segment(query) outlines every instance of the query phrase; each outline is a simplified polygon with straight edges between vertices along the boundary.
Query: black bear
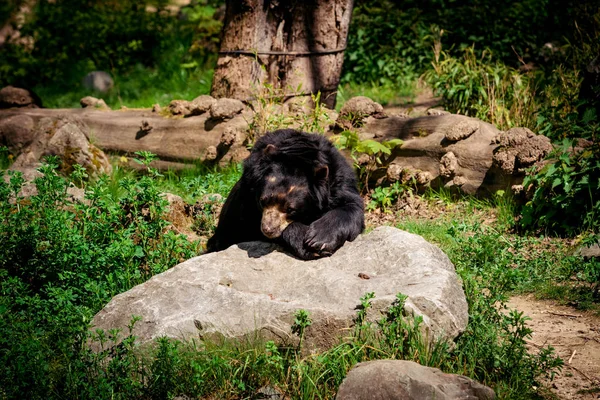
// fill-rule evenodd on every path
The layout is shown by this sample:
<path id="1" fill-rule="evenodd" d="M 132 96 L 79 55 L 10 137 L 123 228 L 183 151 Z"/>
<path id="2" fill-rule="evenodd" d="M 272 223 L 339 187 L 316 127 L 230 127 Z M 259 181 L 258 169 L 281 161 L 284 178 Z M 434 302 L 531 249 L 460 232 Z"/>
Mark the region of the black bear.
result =
<path id="1" fill-rule="evenodd" d="M 352 168 L 338 150 L 323 136 L 290 129 L 283 129 L 266 134 L 257 141 L 249 156 L 244 162 L 242 176 L 232 189 L 223 207 L 215 233 L 207 242 L 207 252 L 219 251 L 241 242 L 263 240 L 278 242 L 298 257 L 306 260 L 331 255 L 347 241 L 353 241 L 364 229 L 364 206 L 358 191 L 356 177 Z"/>

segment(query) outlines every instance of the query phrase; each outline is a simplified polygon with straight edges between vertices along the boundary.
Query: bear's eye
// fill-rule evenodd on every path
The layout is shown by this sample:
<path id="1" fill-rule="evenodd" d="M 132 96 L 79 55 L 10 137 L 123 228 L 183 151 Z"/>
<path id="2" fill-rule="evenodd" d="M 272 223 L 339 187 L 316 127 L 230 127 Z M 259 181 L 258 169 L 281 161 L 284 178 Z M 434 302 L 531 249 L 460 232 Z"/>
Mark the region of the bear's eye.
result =
<path id="1" fill-rule="evenodd" d="M 285 211 L 287 215 L 288 214 L 292 214 L 296 212 L 297 210 L 294 208 L 290 206 L 287 206 Z"/>

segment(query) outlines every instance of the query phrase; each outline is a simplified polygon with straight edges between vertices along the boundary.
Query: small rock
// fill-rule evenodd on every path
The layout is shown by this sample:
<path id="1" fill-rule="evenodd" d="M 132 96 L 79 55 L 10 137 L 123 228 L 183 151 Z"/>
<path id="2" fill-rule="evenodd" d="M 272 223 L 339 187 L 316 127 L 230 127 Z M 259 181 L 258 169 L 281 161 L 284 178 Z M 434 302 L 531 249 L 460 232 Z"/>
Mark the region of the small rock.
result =
<path id="1" fill-rule="evenodd" d="M 185 100 L 172 100 L 169 105 L 169 111 L 170 111 L 172 115 L 181 115 L 186 116 L 191 114 L 190 107 L 190 102 L 189 102 Z"/>
<path id="2" fill-rule="evenodd" d="M 80 105 L 81 103 L 82 108 L 94 108 L 104 110 L 110 110 L 110 109 L 107 105 L 103 99 L 99 99 L 91 96 L 86 96 L 80 100 Z"/>
<path id="3" fill-rule="evenodd" d="M 155 113 L 160 113 L 162 110 L 161 106 L 158 104 L 154 104 L 152 107 L 152 112 Z"/>
<path id="4" fill-rule="evenodd" d="M 112 88 L 114 86 L 114 82 L 111 76 L 107 72 L 103 71 L 94 71 L 89 73 L 83 78 L 82 83 L 85 88 L 89 90 L 93 90 L 98 92 L 105 93 L 109 92 Z"/>
<path id="5" fill-rule="evenodd" d="M 145 133 L 150 133 L 151 130 L 152 132 L 153 127 L 149 122 L 148 120 L 142 120 L 141 122 L 140 131 L 144 132 Z"/>
<path id="6" fill-rule="evenodd" d="M 431 116 L 440 115 L 451 114 L 447 111 L 442 109 L 436 109 L 432 108 L 427 110 L 427 115 Z"/>
<path id="7" fill-rule="evenodd" d="M 401 180 L 402 173 L 403 169 L 400 165 L 396 164 L 390 164 L 386 172 L 386 176 L 389 181 L 392 182 L 396 182 Z"/>
<path id="8" fill-rule="evenodd" d="M 210 109 L 217 101 L 216 99 L 209 95 L 202 95 L 192 100 L 189 104 L 189 108 L 191 115 L 200 115 L 209 111 Z"/>
<path id="9" fill-rule="evenodd" d="M 212 161 L 210 160 L 215 160 L 217 157 L 217 148 L 214 146 L 208 146 L 205 153 L 205 160 Z"/>
<path id="10" fill-rule="evenodd" d="M 475 120 L 465 118 L 454 124 L 448 127 L 445 133 L 445 137 L 448 141 L 455 142 L 465 139 L 473 134 L 479 127 L 479 123 Z"/>
<path id="11" fill-rule="evenodd" d="M 418 185 L 424 186 L 430 183 L 433 179 L 433 177 L 431 173 L 426 171 L 419 171 L 416 175 L 415 179 Z"/>
<path id="12" fill-rule="evenodd" d="M 340 110 L 340 116 L 352 114 L 357 115 L 370 116 L 379 113 L 383 113 L 383 109 L 382 105 L 365 96 L 357 96 L 350 99 L 344 104 Z"/>
<path id="13" fill-rule="evenodd" d="M 235 142 L 237 137 L 237 132 L 236 128 L 230 127 L 226 127 L 220 138 L 220 144 L 231 147 Z"/>
<path id="14" fill-rule="evenodd" d="M 447 152 L 440 160 L 439 172 L 441 176 L 448 178 L 452 177 L 456 172 L 458 168 L 458 160 L 453 152 Z"/>
<path id="15" fill-rule="evenodd" d="M 237 114 L 241 112 L 244 108 L 244 104 L 240 100 L 234 99 L 225 98 L 221 98 L 211 105 L 210 110 L 210 114 L 211 118 L 219 120 L 231 119 Z"/>
<path id="16" fill-rule="evenodd" d="M 348 100 L 342 107 L 335 123 L 340 127 L 348 129 L 354 127 L 358 127 L 362 125 L 367 117 L 372 116 L 378 118 L 386 117 L 385 116 L 383 108 L 380 104 L 365 96 L 357 96 Z"/>

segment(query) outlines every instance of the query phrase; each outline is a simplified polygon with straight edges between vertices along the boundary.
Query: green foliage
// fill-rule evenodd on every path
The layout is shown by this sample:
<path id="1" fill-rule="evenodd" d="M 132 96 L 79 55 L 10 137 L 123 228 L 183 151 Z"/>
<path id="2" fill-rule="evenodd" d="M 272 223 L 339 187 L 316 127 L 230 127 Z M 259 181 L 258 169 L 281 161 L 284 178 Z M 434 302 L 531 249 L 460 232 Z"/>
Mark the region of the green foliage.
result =
<path id="1" fill-rule="evenodd" d="M 71 0 L 61 0 L 54 2 L 43 1 L 37 2 L 33 12 L 21 30 L 22 36 L 32 36 L 36 42 L 31 50 L 15 44 L 8 44 L 3 56 L 4 66 L 0 71 L 0 82 L 4 84 L 17 80 L 30 85 L 61 79 L 73 72 L 73 67 L 79 67 L 81 62 L 91 61 L 98 69 L 109 69 L 133 65 L 139 63 L 149 65 L 153 62 L 155 52 L 163 51 L 166 44 L 162 37 L 168 34 L 170 16 L 164 13 L 158 12 L 146 12 L 146 3 L 133 1 L 113 2 L 89 1 L 85 4 Z M 159 1 L 158 8 L 166 6 L 167 2 Z M 10 68 L 19 64 L 21 68 Z"/>
<path id="2" fill-rule="evenodd" d="M 366 193 L 369 189 L 369 182 L 373 175 L 379 173 L 387 168 L 396 156 L 394 150 L 402 145 L 402 140 L 396 139 L 380 142 L 370 139 L 361 139 L 356 131 L 352 130 L 343 130 L 340 135 L 335 137 L 335 143 L 337 147 L 343 150 L 345 149 L 350 151 L 357 172 L 359 184 Z M 361 119 L 361 117 L 356 118 Z"/>
<path id="3" fill-rule="evenodd" d="M 214 62 L 222 23 L 213 17 L 221 1 L 202 1 L 183 8 L 179 18 L 164 7 L 170 2 L 162 0 L 147 2 L 125 1 L 118 2 L 91 0 L 84 4 L 70 0 L 36 2 L 20 31 L 22 37 L 32 38 L 32 46 L 24 45 L 19 41 L 6 43 L 0 55 L 0 85 L 14 84 L 30 87 L 42 98 L 45 106 L 56 107 L 79 107 L 79 99 L 91 93 L 82 87 L 81 80 L 89 71 L 102 70 L 110 72 L 115 82 L 114 88 L 108 94 L 101 94 L 110 106 L 148 107 L 155 103 L 166 104 L 174 98 L 191 99 L 209 91 L 212 78 L 212 69 L 205 66 Z"/>
<path id="4" fill-rule="evenodd" d="M 300 339 L 298 347 L 299 351 L 302 347 L 302 345 L 306 328 L 308 328 L 312 323 L 312 322 L 308 313 L 306 310 L 298 310 L 294 315 L 295 319 L 293 325 L 292 323 L 291 329 L 292 333 L 298 335 Z"/>
<path id="5" fill-rule="evenodd" d="M 36 179 L 37 194 L 27 198 L 20 196 L 23 180 L 19 173 L 9 172 L 10 182 L 0 179 L 0 303 L 0 362 L 5 366 L 0 377 L 0 383 L 5 397 L 49 398 L 54 393 L 66 391 L 66 397 L 78 397 L 68 394 L 69 380 L 76 380 L 79 386 L 90 376 L 78 377 L 72 374 L 85 374 L 83 361 L 86 333 L 90 319 L 111 297 L 196 254 L 197 246 L 167 229 L 167 222 L 162 218 L 166 203 L 154 183 L 158 172 L 152 169 L 138 179 L 125 179 L 119 184 L 125 195 L 115 201 L 109 194 L 109 179 L 105 176 L 85 187 L 87 195 L 83 201 L 73 201 L 67 195 L 68 181 L 57 174 L 59 160 L 51 158 L 40 169 L 42 176 Z M 76 180 L 82 183 L 83 171 L 75 169 Z M 116 373 L 124 379 L 130 377 Z M 148 156 L 142 162 L 148 162 Z"/>
<path id="6" fill-rule="evenodd" d="M 590 146 L 578 151 L 573 149 L 573 141 L 565 139 L 557 149 L 555 155 L 556 161 L 546 165 L 537 173 L 527 176 L 524 182 L 525 186 L 533 185 L 533 197 L 526 204 L 523 210 L 522 226 L 529 229 L 543 229 L 552 233 L 565 233 L 571 235 L 575 235 L 586 231 L 598 233 L 600 228 L 600 200 L 596 195 L 600 186 L 600 150 L 596 141 Z"/>
<path id="7" fill-rule="evenodd" d="M 462 58 L 455 58 L 444 52 L 441 53 L 442 59 L 436 58 L 432 69 L 425 73 L 424 77 L 438 95 L 442 96 L 445 106 L 449 111 L 474 117 L 491 122 L 501 129 L 507 129 L 514 126 L 524 126 L 533 127 L 535 107 L 533 82 L 530 77 L 508 67 L 504 63 L 493 60 L 490 52 L 484 51 L 481 56 L 477 55 L 473 47 L 465 48 Z"/>
<path id="8" fill-rule="evenodd" d="M 396 87 L 403 87 L 415 80 L 430 60 L 428 55 L 431 43 L 428 37 L 429 31 L 428 24 L 419 18 L 422 12 L 412 4 L 404 4 L 400 7 L 392 1 L 377 1 L 367 0 L 356 3 L 349 35 L 347 49 L 345 53 L 343 83 L 366 83 Z"/>
<path id="9" fill-rule="evenodd" d="M 387 187 L 379 186 L 373 189 L 370 194 L 370 200 L 366 208 L 367 210 L 371 211 L 379 208 L 380 209 L 385 212 L 404 194 L 407 189 L 402 185 L 398 182 L 394 182 L 393 184 Z"/>

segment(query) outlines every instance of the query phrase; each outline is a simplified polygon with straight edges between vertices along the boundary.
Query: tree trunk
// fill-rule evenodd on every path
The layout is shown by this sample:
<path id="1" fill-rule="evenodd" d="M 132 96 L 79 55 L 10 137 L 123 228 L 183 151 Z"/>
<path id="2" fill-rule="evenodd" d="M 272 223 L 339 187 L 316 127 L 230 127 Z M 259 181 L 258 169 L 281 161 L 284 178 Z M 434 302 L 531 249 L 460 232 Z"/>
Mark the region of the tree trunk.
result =
<path id="1" fill-rule="evenodd" d="M 321 102 L 329 107 L 334 108 L 353 5 L 353 0 L 310 0 L 306 1 L 252 0 L 227 0 L 225 22 L 222 36 L 221 49 L 214 75 L 211 93 L 214 97 L 227 97 L 248 101 L 253 99 L 266 84 L 278 89 L 285 99 L 321 92 Z"/>

